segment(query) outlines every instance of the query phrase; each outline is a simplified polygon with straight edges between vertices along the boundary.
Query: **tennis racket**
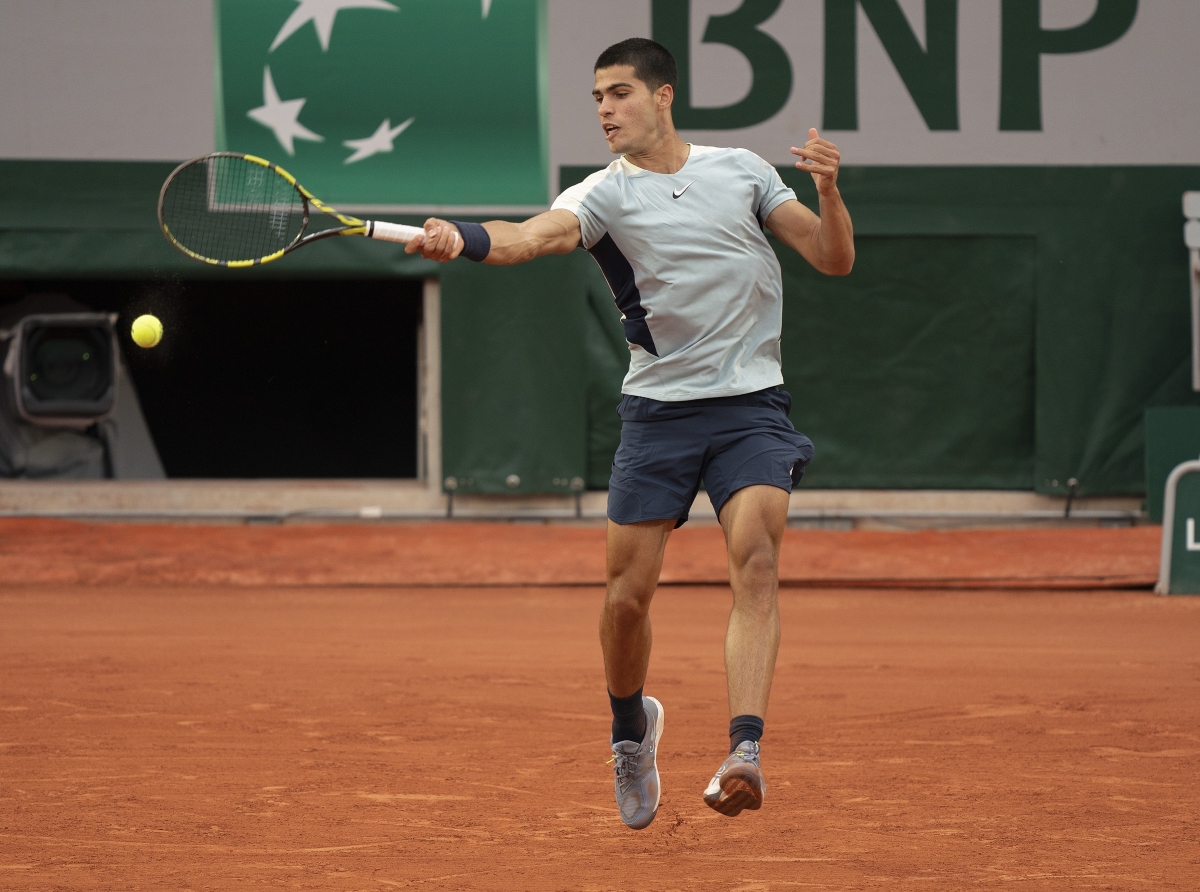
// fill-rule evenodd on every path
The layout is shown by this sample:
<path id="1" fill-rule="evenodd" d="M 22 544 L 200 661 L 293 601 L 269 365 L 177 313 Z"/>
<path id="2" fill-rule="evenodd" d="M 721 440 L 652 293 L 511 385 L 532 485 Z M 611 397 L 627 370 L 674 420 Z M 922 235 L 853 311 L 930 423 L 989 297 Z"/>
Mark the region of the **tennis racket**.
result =
<path id="1" fill-rule="evenodd" d="M 423 234 L 422 228 L 378 221 L 365 221 L 340 213 L 315 197 L 289 173 L 265 159 L 241 153 L 218 152 L 202 156 L 183 163 L 172 172 L 163 185 L 158 202 L 158 221 L 168 241 L 189 257 L 213 265 L 237 268 L 269 263 L 308 243 L 335 236 L 364 236 L 385 241 L 406 243 Z M 337 220 L 340 226 L 305 235 L 313 208 Z"/>

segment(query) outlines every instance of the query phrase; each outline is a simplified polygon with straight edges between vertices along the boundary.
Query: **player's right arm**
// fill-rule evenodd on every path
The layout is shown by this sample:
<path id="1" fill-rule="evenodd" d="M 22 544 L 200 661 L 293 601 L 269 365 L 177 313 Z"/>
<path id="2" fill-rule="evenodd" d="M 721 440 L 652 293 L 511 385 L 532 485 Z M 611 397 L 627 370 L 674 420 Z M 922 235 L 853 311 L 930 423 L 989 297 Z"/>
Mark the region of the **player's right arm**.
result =
<path id="1" fill-rule="evenodd" d="M 581 244 L 581 231 L 578 217 L 566 209 L 553 209 L 522 222 L 490 221 L 482 224 L 490 240 L 490 249 L 483 262 L 499 265 L 509 265 L 525 262 L 544 255 L 569 253 Z M 464 241 L 455 223 L 431 217 L 424 224 L 425 236 L 409 242 L 405 253 L 420 252 L 423 257 L 443 262 L 455 259 L 464 249 Z"/>

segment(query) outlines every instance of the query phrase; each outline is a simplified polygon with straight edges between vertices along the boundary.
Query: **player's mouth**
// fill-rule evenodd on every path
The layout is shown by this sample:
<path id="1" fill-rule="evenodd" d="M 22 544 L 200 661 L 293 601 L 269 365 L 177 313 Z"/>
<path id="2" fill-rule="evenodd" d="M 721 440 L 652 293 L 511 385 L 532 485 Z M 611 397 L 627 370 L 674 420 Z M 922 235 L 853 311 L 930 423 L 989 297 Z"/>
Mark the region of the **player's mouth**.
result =
<path id="1" fill-rule="evenodd" d="M 620 129 L 616 124 L 604 124 L 603 127 L 606 140 L 610 141 L 613 137 Z"/>

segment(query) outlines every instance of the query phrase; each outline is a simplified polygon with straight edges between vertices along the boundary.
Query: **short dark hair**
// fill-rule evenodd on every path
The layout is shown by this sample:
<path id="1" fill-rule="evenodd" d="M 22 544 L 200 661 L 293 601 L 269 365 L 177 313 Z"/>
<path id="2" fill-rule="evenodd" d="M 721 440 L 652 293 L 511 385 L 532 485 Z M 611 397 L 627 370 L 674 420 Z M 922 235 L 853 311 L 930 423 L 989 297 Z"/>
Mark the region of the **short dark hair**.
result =
<path id="1" fill-rule="evenodd" d="M 658 42 L 645 38 L 630 38 L 610 46 L 599 55 L 593 71 L 618 65 L 628 65 L 633 67 L 637 78 L 645 82 L 652 93 L 667 83 L 675 90 L 678 82 L 678 70 L 676 62 L 669 50 Z"/>

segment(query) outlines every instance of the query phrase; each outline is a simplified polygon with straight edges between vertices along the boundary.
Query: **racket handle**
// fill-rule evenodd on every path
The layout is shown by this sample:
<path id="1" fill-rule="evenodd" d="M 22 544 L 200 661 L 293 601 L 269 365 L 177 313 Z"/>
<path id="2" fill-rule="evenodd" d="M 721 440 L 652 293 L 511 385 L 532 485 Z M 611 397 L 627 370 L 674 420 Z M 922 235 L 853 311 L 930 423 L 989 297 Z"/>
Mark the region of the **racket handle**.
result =
<path id="1" fill-rule="evenodd" d="M 368 221 L 366 235 L 371 238 L 392 242 L 407 243 L 424 234 L 424 229 L 417 227 L 380 221 Z"/>

